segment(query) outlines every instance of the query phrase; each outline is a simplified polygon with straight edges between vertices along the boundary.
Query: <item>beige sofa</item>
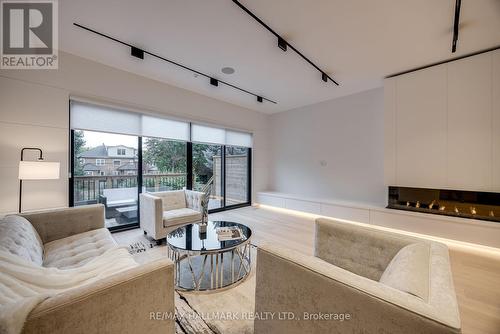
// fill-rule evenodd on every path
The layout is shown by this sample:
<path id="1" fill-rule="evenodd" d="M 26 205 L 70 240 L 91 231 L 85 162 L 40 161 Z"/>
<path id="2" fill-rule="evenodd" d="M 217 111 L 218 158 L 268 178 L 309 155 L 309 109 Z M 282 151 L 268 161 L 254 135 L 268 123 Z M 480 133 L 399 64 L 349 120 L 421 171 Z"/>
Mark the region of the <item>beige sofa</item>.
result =
<path id="1" fill-rule="evenodd" d="M 151 312 L 174 312 L 173 263 L 166 258 L 126 270 L 90 284 L 71 289 L 47 299 L 34 308 L 28 317 L 22 333 L 171 333 L 175 333 L 174 320 L 150 320 Z M 33 226 L 38 233 L 43 244 L 43 267 L 73 268 L 87 262 L 114 246 L 115 242 L 108 230 L 104 226 L 104 205 L 93 205 L 81 207 L 22 214 Z M 79 251 L 82 247 L 86 251 Z"/>
<path id="2" fill-rule="evenodd" d="M 151 237 L 156 240 L 160 240 L 166 237 L 166 235 L 178 226 L 184 224 L 197 222 L 201 221 L 202 213 L 201 201 L 204 195 L 202 192 L 187 190 L 178 190 L 174 191 L 169 191 L 149 193 L 144 193 L 140 194 L 140 227 Z"/>
<path id="3" fill-rule="evenodd" d="M 447 247 L 443 244 L 328 219 L 318 219 L 316 223 L 315 256 L 309 256 L 272 245 L 264 245 L 258 249 L 256 294 L 255 307 L 256 314 L 275 314 L 275 317 L 262 317 L 254 321 L 255 333 L 399 333 L 461 333 L 461 325 L 451 272 Z"/>

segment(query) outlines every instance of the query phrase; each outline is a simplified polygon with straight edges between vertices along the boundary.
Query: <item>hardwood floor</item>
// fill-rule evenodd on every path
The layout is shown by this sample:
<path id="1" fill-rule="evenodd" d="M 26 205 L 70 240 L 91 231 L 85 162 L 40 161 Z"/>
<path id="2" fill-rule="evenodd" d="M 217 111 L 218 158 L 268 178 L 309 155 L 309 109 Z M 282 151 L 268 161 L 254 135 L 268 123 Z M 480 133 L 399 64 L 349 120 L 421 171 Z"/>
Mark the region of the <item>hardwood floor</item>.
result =
<path id="1" fill-rule="evenodd" d="M 439 240 L 449 245 L 452 270 L 461 315 L 463 334 L 500 334 L 500 249 L 490 248 L 446 240 Z M 278 209 L 248 207 L 240 209 L 223 212 L 210 215 L 210 220 L 226 220 L 240 222 L 245 224 L 252 228 L 253 234 L 253 243 L 257 246 L 265 241 L 277 244 L 311 255 L 313 254 L 314 223 L 314 216 L 306 214 Z M 118 242 L 123 244 L 133 236 L 143 234 L 139 229 L 115 234 L 114 235 Z M 163 247 L 159 247 L 158 255 L 164 253 Z"/>

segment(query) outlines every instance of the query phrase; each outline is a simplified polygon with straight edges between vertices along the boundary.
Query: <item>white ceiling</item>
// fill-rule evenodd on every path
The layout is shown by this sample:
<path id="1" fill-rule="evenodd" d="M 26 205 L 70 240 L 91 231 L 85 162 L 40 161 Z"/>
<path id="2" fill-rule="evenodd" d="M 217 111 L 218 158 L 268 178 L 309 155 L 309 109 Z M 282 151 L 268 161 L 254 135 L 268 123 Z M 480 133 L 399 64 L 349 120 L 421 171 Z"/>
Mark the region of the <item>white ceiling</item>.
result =
<path id="1" fill-rule="evenodd" d="M 285 53 L 276 46 L 276 38 L 229 0 L 59 0 L 61 49 L 67 52 L 251 109 L 268 113 L 279 112 L 381 86 L 383 77 L 406 70 L 500 45 L 500 0 L 462 0 L 460 39 L 457 54 L 450 53 L 455 0 L 242 0 L 241 2 L 338 81 L 342 86 L 322 82 L 319 73 L 291 50 Z M 131 57 L 128 48 L 82 30 L 72 25 L 74 21 L 187 65 L 213 76 L 277 101 L 276 105 L 269 103 L 257 103 L 254 98 L 223 85 L 213 88 L 204 77 L 195 78 L 192 73 L 147 56 L 144 61 Z M 232 75 L 223 74 L 220 69 L 225 66 L 235 67 L 236 73 Z"/>

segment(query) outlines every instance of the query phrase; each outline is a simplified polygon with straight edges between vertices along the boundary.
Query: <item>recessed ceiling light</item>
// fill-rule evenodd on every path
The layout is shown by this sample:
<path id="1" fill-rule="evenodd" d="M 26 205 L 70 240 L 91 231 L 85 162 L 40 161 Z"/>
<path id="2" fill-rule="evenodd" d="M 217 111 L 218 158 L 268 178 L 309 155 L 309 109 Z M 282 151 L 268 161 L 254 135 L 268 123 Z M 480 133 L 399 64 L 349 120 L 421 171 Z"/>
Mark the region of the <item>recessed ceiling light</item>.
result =
<path id="1" fill-rule="evenodd" d="M 233 74 L 235 71 L 235 69 L 231 67 L 223 67 L 221 70 L 222 73 L 227 74 Z"/>

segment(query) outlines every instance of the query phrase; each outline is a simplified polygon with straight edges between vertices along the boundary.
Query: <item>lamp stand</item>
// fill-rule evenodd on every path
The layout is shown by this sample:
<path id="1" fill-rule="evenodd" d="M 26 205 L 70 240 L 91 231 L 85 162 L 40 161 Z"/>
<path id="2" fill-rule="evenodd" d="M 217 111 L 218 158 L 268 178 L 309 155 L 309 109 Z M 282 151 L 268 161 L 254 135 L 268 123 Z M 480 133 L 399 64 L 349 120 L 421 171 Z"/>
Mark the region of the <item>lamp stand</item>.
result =
<path id="1" fill-rule="evenodd" d="M 21 153 L 21 157 L 20 161 L 23 161 L 24 155 L 24 151 L 27 150 L 34 150 L 39 152 L 39 156 L 38 160 L 43 160 L 43 152 L 40 148 L 26 147 L 27 148 L 22 148 Z M 21 178 L 19 181 L 19 213 L 21 213 L 22 209 L 22 188 L 23 190 L 22 183 L 23 185 L 22 180 Z"/>

